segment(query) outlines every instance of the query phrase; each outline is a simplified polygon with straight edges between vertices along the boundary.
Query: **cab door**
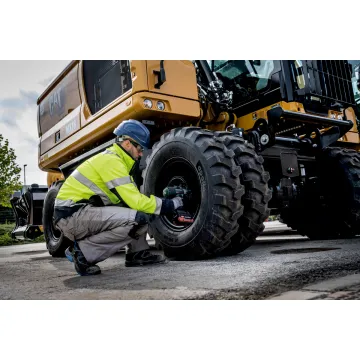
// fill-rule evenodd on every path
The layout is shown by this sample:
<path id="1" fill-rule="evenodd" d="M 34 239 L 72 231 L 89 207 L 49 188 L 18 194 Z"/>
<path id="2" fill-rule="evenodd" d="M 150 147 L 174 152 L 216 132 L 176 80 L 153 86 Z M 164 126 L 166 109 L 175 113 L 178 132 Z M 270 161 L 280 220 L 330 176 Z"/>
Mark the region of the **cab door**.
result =
<path id="1" fill-rule="evenodd" d="M 190 60 L 164 60 L 163 63 L 166 79 L 162 85 L 157 88 L 156 85 L 159 81 L 159 76 L 156 72 L 160 71 L 161 60 L 147 60 L 148 85 L 150 92 L 159 93 L 172 96 L 196 100 L 198 100 L 198 95 L 196 73 L 194 65 Z"/>

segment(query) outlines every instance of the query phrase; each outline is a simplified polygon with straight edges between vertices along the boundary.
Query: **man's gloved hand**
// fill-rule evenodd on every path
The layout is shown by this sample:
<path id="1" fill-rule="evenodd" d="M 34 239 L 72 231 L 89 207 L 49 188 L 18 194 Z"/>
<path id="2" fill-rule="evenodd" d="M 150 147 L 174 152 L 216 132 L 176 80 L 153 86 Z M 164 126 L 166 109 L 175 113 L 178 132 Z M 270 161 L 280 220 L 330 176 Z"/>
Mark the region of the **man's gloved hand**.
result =
<path id="1" fill-rule="evenodd" d="M 183 203 L 183 207 L 187 210 L 189 210 L 190 205 L 191 207 L 192 199 L 192 194 L 193 193 L 189 192 L 188 193 L 184 195 L 182 199 Z"/>
<path id="2" fill-rule="evenodd" d="M 180 197 L 176 197 L 172 199 L 168 199 L 164 198 L 162 200 L 162 205 L 160 213 L 162 215 L 172 214 L 175 210 L 182 206 L 183 206 L 183 202 L 181 198 Z"/>
<path id="3" fill-rule="evenodd" d="M 174 205 L 174 210 L 176 210 L 178 208 L 183 206 L 183 201 L 181 197 L 176 197 L 170 200 L 173 201 Z"/>

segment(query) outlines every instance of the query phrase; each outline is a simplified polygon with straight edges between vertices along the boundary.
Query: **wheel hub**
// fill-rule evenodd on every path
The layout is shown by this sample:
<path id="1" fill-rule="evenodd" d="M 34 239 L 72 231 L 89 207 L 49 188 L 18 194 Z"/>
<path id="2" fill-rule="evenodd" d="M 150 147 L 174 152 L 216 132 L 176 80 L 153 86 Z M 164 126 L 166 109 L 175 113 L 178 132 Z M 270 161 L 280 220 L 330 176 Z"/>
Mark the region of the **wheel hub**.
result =
<path id="1" fill-rule="evenodd" d="M 191 200 L 184 210 L 195 220 L 201 204 L 201 189 L 197 171 L 186 159 L 171 159 L 166 163 L 164 164 L 160 172 L 156 189 L 156 196 L 162 194 L 164 188 L 169 187 L 179 187 L 191 191 Z M 183 231 L 191 226 L 191 223 L 178 224 L 172 215 L 162 215 L 161 218 L 165 225 L 173 231 Z"/>

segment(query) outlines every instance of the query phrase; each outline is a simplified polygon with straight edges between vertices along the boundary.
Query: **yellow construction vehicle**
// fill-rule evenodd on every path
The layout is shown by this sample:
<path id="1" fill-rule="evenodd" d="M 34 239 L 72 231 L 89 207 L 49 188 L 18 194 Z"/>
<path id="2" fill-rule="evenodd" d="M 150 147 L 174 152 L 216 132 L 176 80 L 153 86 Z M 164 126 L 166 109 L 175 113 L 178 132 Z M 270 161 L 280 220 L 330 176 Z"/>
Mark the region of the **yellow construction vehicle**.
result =
<path id="1" fill-rule="evenodd" d="M 106 61 L 72 61 L 47 88 L 38 100 L 39 167 L 48 173 L 48 189 L 32 187 L 22 196 L 13 197 L 12 203 L 18 219 L 12 236 L 35 237 L 43 230 L 49 252 L 54 256 L 62 256 L 69 242 L 53 224 L 53 209 L 55 197 L 63 181 L 80 163 L 96 153 L 103 151 L 115 141 L 113 130 L 121 122 L 127 119 L 137 119 L 147 126 L 151 133 L 152 148 L 143 156 L 140 166 L 143 171 L 138 183 L 144 193 L 161 196 L 165 187 L 180 187 L 191 191 L 192 199 L 186 210 L 194 222 L 177 224 L 170 215 L 153 217 L 149 229 L 150 234 L 167 255 L 187 259 L 239 253 L 251 245 L 264 228 L 263 223 L 270 214 L 280 214 L 284 222 L 311 238 L 330 238 L 360 234 L 360 159 L 359 116 L 352 87 L 353 65 L 348 61 L 297 60 L 198 60 L 194 61 L 154 60 L 131 61 L 125 60 Z M 43 201 L 42 222 L 32 220 L 39 219 L 39 204 Z M 31 204 L 38 200 L 36 210 Z"/>

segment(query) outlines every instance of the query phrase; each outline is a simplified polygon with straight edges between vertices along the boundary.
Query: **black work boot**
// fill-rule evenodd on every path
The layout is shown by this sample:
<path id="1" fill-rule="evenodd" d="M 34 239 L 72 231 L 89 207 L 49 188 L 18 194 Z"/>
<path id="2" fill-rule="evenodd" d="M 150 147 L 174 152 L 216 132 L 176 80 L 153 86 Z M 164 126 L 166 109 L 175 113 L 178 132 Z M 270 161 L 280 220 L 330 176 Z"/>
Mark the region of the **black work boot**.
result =
<path id="1" fill-rule="evenodd" d="M 75 243 L 73 248 L 72 251 L 72 256 L 75 267 L 75 269 L 79 275 L 84 276 L 96 275 L 101 273 L 101 269 L 96 265 L 92 265 L 88 263 L 85 257 L 80 249 L 76 243 Z"/>
<path id="2" fill-rule="evenodd" d="M 126 267 L 130 267 L 141 266 L 159 264 L 163 264 L 168 262 L 167 258 L 165 256 L 152 253 L 148 250 L 142 250 L 142 251 L 131 253 L 126 254 L 126 258 L 125 265 Z"/>

